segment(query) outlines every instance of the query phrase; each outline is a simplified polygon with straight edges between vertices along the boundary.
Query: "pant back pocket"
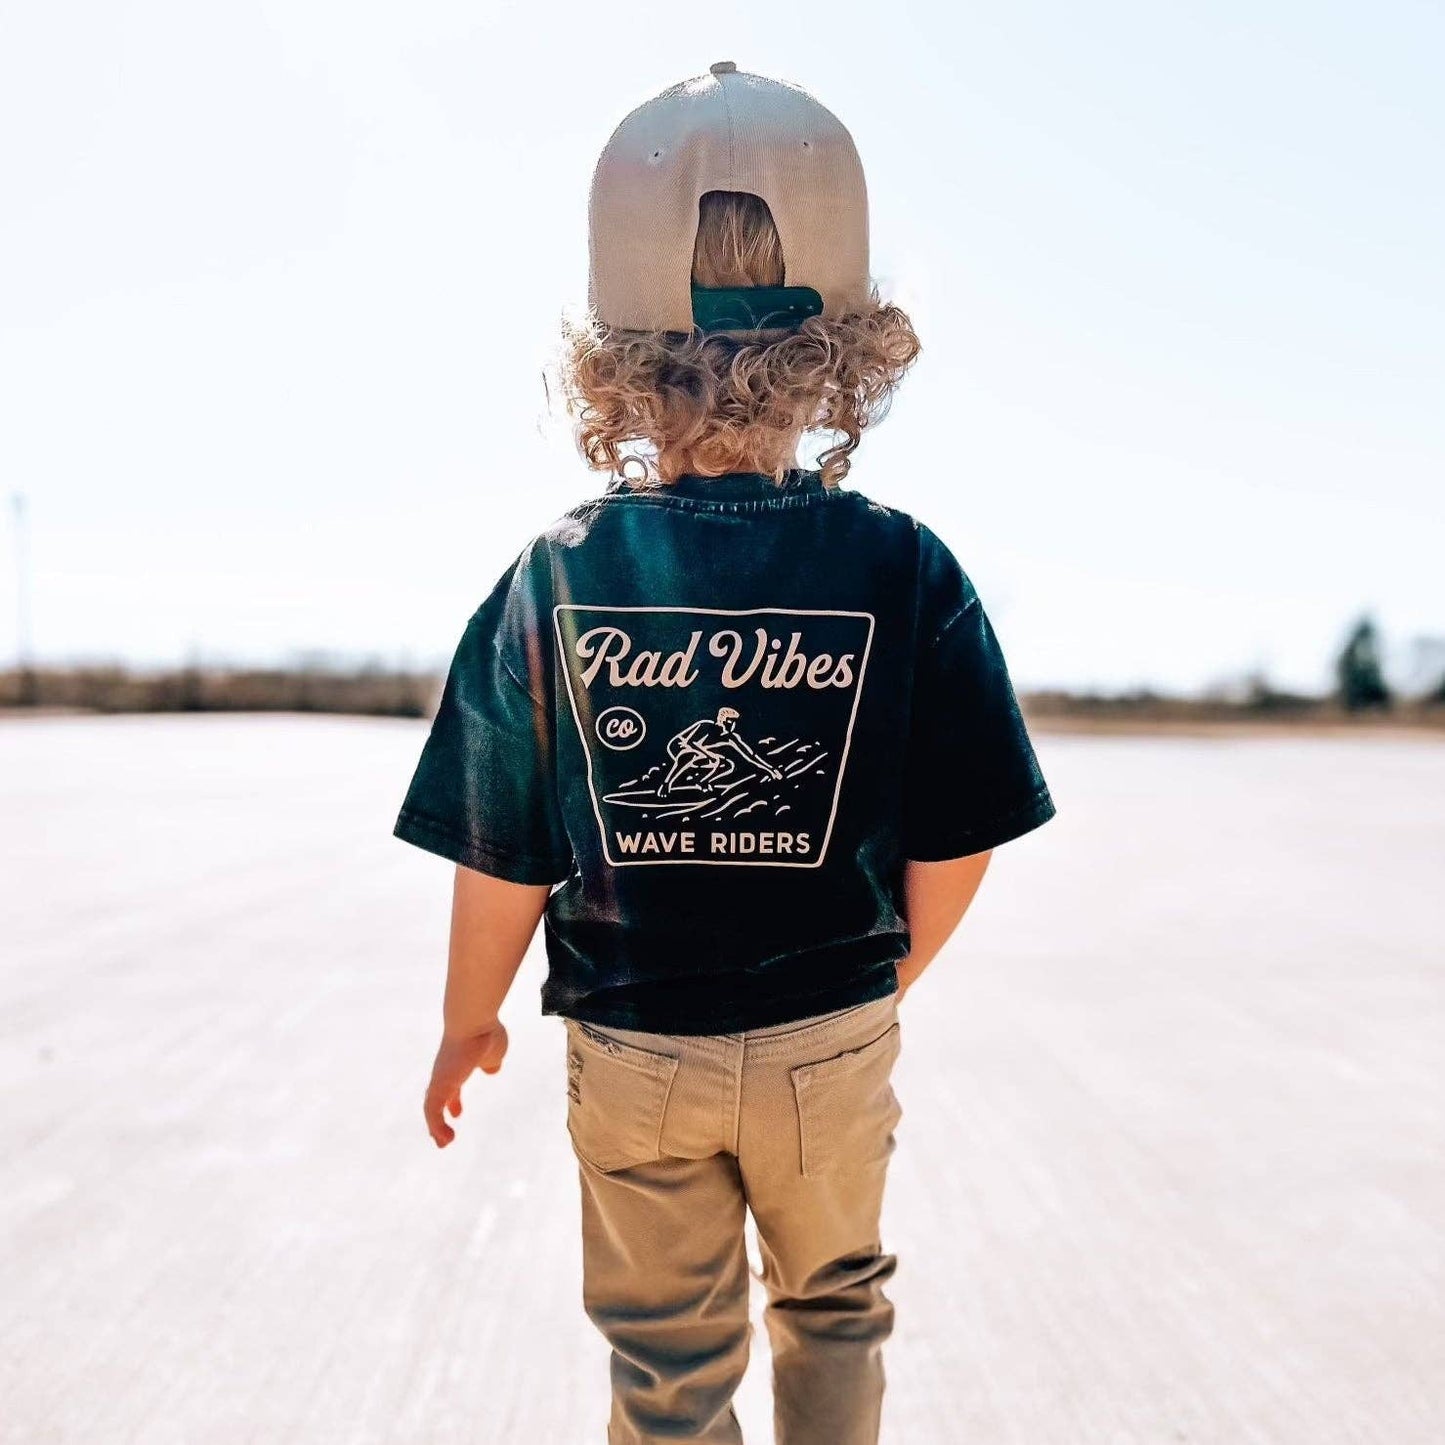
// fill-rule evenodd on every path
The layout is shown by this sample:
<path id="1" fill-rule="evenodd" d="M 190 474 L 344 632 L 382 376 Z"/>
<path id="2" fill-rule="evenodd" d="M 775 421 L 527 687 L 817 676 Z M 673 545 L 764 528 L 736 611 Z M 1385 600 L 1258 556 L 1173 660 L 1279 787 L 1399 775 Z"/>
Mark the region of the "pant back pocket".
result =
<path id="1" fill-rule="evenodd" d="M 577 1156 L 604 1173 L 660 1159 L 667 1103 L 680 1062 L 679 1057 L 642 1048 L 607 1036 L 574 1019 L 566 1018 L 568 1081 L 567 1126 Z"/>
<path id="2" fill-rule="evenodd" d="M 877 1164 L 886 1160 L 896 1146 L 893 1132 L 903 1113 L 891 1082 L 892 1069 L 901 1050 L 901 1024 L 896 1019 L 882 1034 L 868 1042 L 824 1059 L 794 1066 L 790 1070 L 798 1115 L 801 1174 L 811 1178 L 838 1169 Z"/>

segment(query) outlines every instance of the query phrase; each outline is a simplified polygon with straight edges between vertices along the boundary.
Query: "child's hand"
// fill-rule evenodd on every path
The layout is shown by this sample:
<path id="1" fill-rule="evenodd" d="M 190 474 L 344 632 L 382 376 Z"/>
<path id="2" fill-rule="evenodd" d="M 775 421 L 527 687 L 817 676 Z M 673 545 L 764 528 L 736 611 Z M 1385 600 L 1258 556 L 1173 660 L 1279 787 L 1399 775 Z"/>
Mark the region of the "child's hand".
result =
<path id="1" fill-rule="evenodd" d="M 462 1112 L 461 1087 L 477 1068 L 492 1075 L 499 1071 L 508 1046 L 508 1036 L 504 1025 L 499 1021 L 493 1029 L 472 1037 L 460 1039 L 443 1039 L 435 1060 L 431 1080 L 425 1096 L 424 1111 L 429 1133 L 439 1148 L 445 1148 L 455 1137 L 455 1130 L 445 1121 L 444 1108 L 456 1119 Z"/>

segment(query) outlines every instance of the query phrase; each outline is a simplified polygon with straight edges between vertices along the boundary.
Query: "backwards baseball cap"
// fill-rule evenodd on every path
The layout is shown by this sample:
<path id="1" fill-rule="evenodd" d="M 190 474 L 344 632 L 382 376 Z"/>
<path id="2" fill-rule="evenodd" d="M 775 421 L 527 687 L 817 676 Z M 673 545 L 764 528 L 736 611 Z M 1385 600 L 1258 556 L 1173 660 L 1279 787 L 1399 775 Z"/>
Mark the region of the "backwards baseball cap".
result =
<path id="1" fill-rule="evenodd" d="M 862 167 L 853 139 L 838 118 L 798 85 L 738 70 L 733 61 L 718 61 L 703 75 L 676 84 L 630 112 L 613 131 L 595 167 L 589 198 L 589 307 L 605 325 L 628 330 L 688 333 L 695 328 L 744 338 L 764 329 L 795 329 L 808 315 L 836 316 L 867 307 L 870 287 L 867 192 Z M 701 197 L 712 190 L 755 194 L 768 206 L 781 242 L 785 272 L 782 287 L 698 288 L 690 283 Z"/>

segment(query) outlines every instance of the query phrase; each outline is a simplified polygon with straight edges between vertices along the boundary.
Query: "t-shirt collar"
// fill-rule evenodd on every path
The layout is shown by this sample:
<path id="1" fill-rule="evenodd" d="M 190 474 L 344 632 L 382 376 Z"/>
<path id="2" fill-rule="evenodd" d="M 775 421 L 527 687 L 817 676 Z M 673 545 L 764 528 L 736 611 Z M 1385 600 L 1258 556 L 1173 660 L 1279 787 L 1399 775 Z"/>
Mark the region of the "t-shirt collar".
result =
<path id="1" fill-rule="evenodd" d="M 782 484 L 775 481 L 772 475 L 759 472 L 737 472 L 714 476 L 683 474 L 671 484 L 660 489 L 662 493 L 704 500 L 733 501 L 761 499 L 824 490 L 821 471 L 790 467 L 785 474 Z"/>

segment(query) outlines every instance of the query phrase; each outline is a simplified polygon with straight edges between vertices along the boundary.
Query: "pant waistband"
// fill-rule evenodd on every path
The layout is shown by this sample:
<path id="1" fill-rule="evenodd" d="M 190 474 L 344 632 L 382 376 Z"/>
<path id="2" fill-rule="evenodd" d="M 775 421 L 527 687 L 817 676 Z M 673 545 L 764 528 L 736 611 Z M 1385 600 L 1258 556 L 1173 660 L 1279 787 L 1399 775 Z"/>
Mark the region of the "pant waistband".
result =
<path id="1" fill-rule="evenodd" d="M 793 1020 L 783 1023 L 746 1030 L 741 1036 L 751 1039 L 779 1036 L 831 1023 L 870 1009 L 883 1013 L 890 1011 L 896 1002 L 896 995 L 891 993 L 878 998 L 810 1017 Z"/>

